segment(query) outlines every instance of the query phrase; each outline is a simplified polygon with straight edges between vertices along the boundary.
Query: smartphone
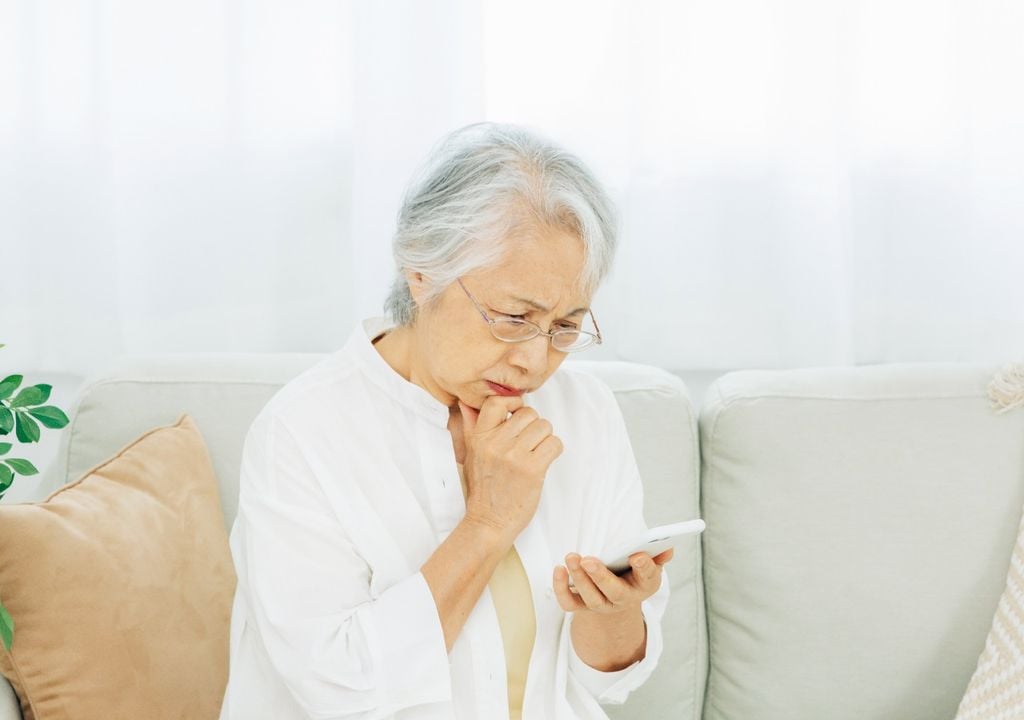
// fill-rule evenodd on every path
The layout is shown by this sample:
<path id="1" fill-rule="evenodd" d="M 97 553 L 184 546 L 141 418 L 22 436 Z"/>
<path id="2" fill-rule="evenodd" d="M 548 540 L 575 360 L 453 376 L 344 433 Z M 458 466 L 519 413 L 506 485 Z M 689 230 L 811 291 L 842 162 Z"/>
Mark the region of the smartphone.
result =
<path id="1" fill-rule="evenodd" d="M 630 570 L 629 557 L 633 554 L 639 552 L 647 552 L 652 558 L 670 548 L 680 544 L 687 536 L 701 533 L 705 528 L 705 523 L 701 518 L 688 521 L 665 525 L 652 528 L 639 539 L 606 555 L 601 558 L 605 565 L 617 575 L 622 575 Z"/>

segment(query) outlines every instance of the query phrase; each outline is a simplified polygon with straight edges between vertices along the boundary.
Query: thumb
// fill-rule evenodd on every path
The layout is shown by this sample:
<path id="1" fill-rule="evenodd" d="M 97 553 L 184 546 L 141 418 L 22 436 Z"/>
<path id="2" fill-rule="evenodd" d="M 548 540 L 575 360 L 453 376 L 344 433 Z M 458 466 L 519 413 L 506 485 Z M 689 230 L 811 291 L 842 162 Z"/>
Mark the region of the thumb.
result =
<path id="1" fill-rule="evenodd" d="M 465 404 L 460 399 L 458 402 L 463 421 L 462 425 L 463 431 L 463 436 L 467 437 L 475 431 L 479 414 L 479 411 Z"/>

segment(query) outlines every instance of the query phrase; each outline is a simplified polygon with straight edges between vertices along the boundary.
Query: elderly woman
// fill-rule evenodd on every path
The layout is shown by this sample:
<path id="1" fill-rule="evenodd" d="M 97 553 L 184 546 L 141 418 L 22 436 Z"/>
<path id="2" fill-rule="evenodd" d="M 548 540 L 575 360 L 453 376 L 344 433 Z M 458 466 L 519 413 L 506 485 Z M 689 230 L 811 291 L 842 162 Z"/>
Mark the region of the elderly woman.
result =
<path id="1" fill-rule="evenodd" d="M 230 536 L 238 580 L 232 615 L 229 681 L 220 718 L 234 720 L 316 718 L 490 720 L 506 718 L 605 719 L 600 703 L 620 703 L 651 674 L 661 652 L 661 619 L 669 589 L 662 567 L 672 556 L 635 553 L 628 573 L 615 576 L 597 558 L 644 532 L 641 481 L 618 405 L 608 387 L 590 374 L 561 366 L 566 355 L 602 341 L 589 304 L 609 268 L 615 246 L 613 210 L 603 189 L 578 159 L 519 127 L 484 123 L 461 128 L 442 141 L 406 194 L 393 244 L 399 274 L 386 304 L 392 319 L 370 318 L 358 324 L 345 346 L 283 386 L 256 417 L 244 442 L 238 514 Z"/>

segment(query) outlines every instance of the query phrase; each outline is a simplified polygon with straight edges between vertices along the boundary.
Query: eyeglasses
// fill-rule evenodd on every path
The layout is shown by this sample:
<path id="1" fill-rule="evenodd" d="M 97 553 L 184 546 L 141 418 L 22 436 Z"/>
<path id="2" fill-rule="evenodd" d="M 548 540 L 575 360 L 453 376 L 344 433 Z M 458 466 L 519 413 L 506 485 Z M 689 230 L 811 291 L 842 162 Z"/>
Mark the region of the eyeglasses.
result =
<path id="1" fill-rule="evenodd" d="M 562 352 L 575 352 L 602 342 L 602 337 L 592 311 L 588 311 L 597 334 L 571 327 L 562 328 L 547 332 L 534 323 L 524 319 L 507 317 L 491 318 L 462 283 L 461 279 L 456 280 L 488 324 L 494 337 L 505 342 L 521 342 L 529 340 L 539 335 L 544 335 L 549 337 L 554 348 Z"/>

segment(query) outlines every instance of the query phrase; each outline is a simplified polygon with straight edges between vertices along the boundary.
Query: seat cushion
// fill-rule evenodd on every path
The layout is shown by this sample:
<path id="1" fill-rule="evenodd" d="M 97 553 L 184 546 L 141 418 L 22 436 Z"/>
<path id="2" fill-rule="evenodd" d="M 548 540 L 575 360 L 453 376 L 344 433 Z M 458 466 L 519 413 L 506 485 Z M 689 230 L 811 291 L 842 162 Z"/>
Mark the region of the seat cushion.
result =
<path id="1" fill-rule="evenodd" d="M 217 718 L 227 678 L 229 626 L 235 576 L 211 461 L 202 435 L 192 418 L 185 413 L 173 424 L 151 429 L 41 502 L 0 507 L 0 593 L 15 622 L 13 647 L 0 658 L 0 669 L 16 690 L 26 720 L 77 718 Z"/>

